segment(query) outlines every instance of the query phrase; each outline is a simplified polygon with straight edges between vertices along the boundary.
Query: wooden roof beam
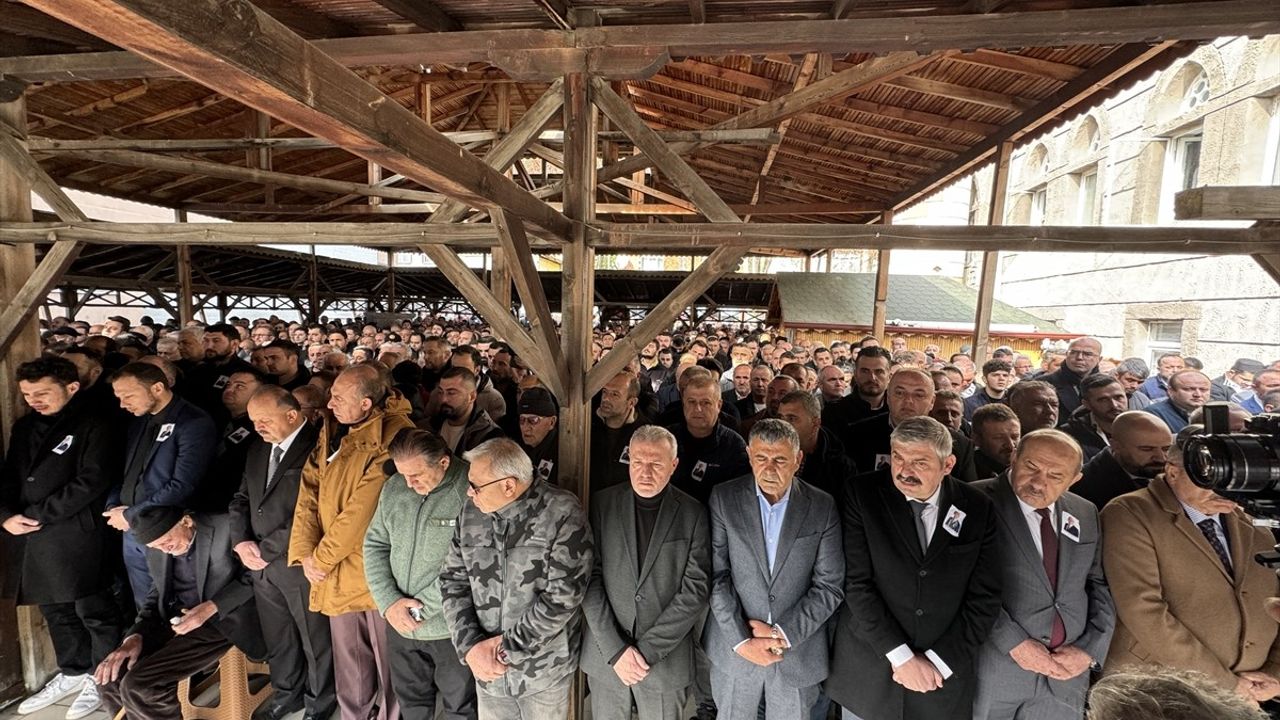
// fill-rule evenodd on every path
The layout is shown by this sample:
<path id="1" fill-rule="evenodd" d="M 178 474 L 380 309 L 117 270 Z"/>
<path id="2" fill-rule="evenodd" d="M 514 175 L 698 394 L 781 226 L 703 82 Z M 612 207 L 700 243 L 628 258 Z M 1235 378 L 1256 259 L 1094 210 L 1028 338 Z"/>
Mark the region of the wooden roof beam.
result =
<path id="1" fill-rule="evenodd" d="M 1008 70 L 1031 76 L 1050 78 L 1062 82 L 1069 82 L 1084 72 L 1086 68 L 1004 51 L 980 48 L 951 56 L 953 61 Z"/>
<path id="2" fill-rule="evenodd" d="M 903 76 L 891 80 L 888 84 L 915 92 L 1013 112 L 1022 112 L 1034 105 L 1034 101 L 983 89 L 912 76 Z"/>
<path id="3" fill-rule="evenodd" d="M 1175 220 L 1280 220 L 1280 186 L 1209 186 L 1180 191 L 1175 196 Z"/>
<path id="4" fill-rule="evenodd" d="M 572 223 L 470 153 L 460 152 L 455 144 L 430 127 L 415 114 L 316 48 L 285 26 L 245 0 L 186 0 L 178 6 L 168 0 L 29 0 L 34 7 L 163 64 L 221 93 L 243 99 L 248 105 L 315 136 L 328 137 L 356 155 L 471 204 L 485 208 L 504 207 L 517 216 L 563 238 L 572 231 Z"/>
<path id="5" fill-rule="evenodd" d="M 717 24 L 714 34 L 703 25 L 603 26 L 570 31 L 514 29 L 325 39 L 314 41 L 317 49 L 348 67 L 378 65 L 461 64 L 511 58 L 513 53 L 606 49 L 621 51 L 664 48 L 673 56 L 765 55 L 770 53 L 939 51 L 948 49 L 1050 47 L 1083 42 L 1100 45 L 1146 42 L 1155 39 L 1207 40 L 1232 35 L 1258 36 L 1280 32 L 1280 19 L 1273 0 L 1225 0 L 1214 1 L 974 15 L 944 14 L 907 18 L 895 16 L 841 20 L 789 20 Z M 0 73 L 30 81 L 98 80 L 174 76 L 176 71 L 130 53 L 109 52 L 0 59 Z M 32 4 L 42 6 L 54 0 L 35 0 Z"/>
<path id="6" fill-rule="evenodd" d="M 432 0 L 374 0 L 372 1 L 429 32 L 450 32 L 462 30 L 462 25 L 457 20 L 442 9 Z"/>

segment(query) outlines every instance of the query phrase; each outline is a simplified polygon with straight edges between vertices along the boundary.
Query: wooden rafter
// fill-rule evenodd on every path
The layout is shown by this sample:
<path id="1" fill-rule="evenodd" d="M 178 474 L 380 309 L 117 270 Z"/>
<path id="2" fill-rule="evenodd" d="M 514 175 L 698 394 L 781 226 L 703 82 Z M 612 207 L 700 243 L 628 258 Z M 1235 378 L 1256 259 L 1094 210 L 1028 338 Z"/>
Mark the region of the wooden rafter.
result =
<path id="1" fill-rule="evenodd" d="M 462 26 L 458 21 L 442 9 L 432 0 L 373 0 L 374 2 L 429 32 L 449 32 L 461 30 Z"/>
<path id="2" fill-rule="evenodd" d="M 511 276 L 530 322 L 538 354 L 543 358 L 542 366 L 555 370 L 564 366 L 564 360 L 557 331 L 527 236 L 519 220 L 511 218 L 502 210 L 494 212 L 493 218 L 503 253 L 513 264 Z M 539 375 L 556 397 L 565 397 L 565 389 L 560 372 Z"/>
<path id="3" fill-rule="evenodd" d="M 32 5 L 65 21 L 167 65 L 214 90 L 245 99 L 246 104 L 316 136 L 328 137 L 357 155 L 460 199 L 481 207 L 500 206 L 549 231 L 563 236 L 571 230 L 569 221 L 469 153 L 460 153 L 453 143 L 422 121 L 415 113 L 391 99 L 277 21 L 244 0 L 187 0 L 179 6 L 165 0 L 31 0 Z"/>

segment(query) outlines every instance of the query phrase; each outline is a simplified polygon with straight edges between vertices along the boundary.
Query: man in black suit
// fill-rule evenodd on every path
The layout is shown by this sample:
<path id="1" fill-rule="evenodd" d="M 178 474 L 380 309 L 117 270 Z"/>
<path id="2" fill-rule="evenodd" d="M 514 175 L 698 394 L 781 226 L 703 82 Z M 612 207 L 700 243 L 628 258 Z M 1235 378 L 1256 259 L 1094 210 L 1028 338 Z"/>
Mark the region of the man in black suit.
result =
<path id="1" fill-rule="evenodd" d="M 274 694 L 272 702 L 263 705 L 255 716 L 264 720 L 276 720 L 305 706 L 305 720 L 327 719 L 336 706 L 331 637 L 328 618 L 309 609 L 310 586 L 300 566 L 288 566 L 287 552 L 302 469 L 316 443 L 320 430 L 307 422 L 294 395 L 279 386 L 264 386 L 248 401 L 247 412 L 262 439 L 253 442 L 248 451 L 239 489 L 229 507 L 233 550 L 250 573 L 259 617 L 270 651 L 269 663 Z"/>
<path id="2" fill-rule="evenodd" d="M 1070 342 L 1064 362 L 1058 369 L 1039 378 L 1052 386 L 1057 394 L 1060 418 L 1069 418 L 1082 403 L 1080 384 L 1084 378 L 1096 372 L 1102 354 L 1102 343 L 1093 337 L 1081 337 Z M 1028 433 L 1038 428 L 1024 428 Z"/>
<path id="3" fill-rule="evenodd" d="M 955 465 L 950 431 L 932 418 L 914 416 L 897 424 L 891 437 L 890 466 L 846 485 L 842 512 L 846 563 L 845 600 L 838 621 L 826 693 L 846 710 L 845 717 L 872 720 L 951 720 L 970 715 L 974 696 L 976 655 L 994 624 L 1001 605 L 997 518 L 991 501 L 984 493 L 948 475 Z"/>
<path id="4" fill-rule="evenodd" d="M 1144 411 L 1127 411 L 1117 416 L 1111 427 L 1110 446 L 1096 455 L 1084 465 L 1082 479 L 1072 488 L 1072 492 L 1088 500 L 1100 510 L 1115 497 L 1147 487 L 1150 481 L 1162 473 L 1173 443 L 1173 436 L 1167 425 L 1159 418 Z"/>
<path id="5" fill-rule="evenodd" d="M 98 694 L 88 674 L 119 641 L 123 621 L 111 593 L 112 569 L 119 564 L 119 550 L 100 511 L 120 472 L 118 427 L 101 416 L 91 399 L 84 397 L 76 366 L 65 358 L 45 357 L 21 364 L 16 371 L 18 387 L 32 411 L 15 422 L 0 475 L 0 527 L 13 537 L 6 560 L 11 576 L 17 576 L 17 604 L 38 606 L 48 625 L 60 672 L 39 692 L 19 705 L 20 715 L 34 712 L 72 694 L 79 693 L 68 716 L 73 719 L 87 715 L 99 705 Z"/>
<path id="6" fill-rule="evenodd" d="M 249 579 L 231 549 L 230 527 L 226 514 L 192 515 L 173 505 L 149 505 L 134 515 L 130 531 L 139 543 L 149 548 L 147 558 L 154 582 L 133 627 L 127 631 L 121 644 L 101 662 L 94 675 L 111 716 L 123 708 L 131 720 L 181 720 L 177 688 L 179 681 L 217 661 L 233 644 L 254 660 L 267 655 Z"/>
<path id="7" fill-rule="evenodd" d="M 850 438 L 848 431 L 852 424 L 871 416 L 887 412 L 885 400 L 892 362 L 889 351 L 877 346 L 860 349 L 855 360 L 854 391 L 841 400 L 824 405 L 822 424 L 843 443 L 847 444 Z"/>
<path id="8" fill-rule="evenodd" d="M 888 412 L 867 417 L 849 426 L 842 440 L 858 471 L 866 474 L 888 464 L 890 457 L 890 436 L 893 429 L 908 419 L 928 416 L 934 404 L 935 390 L 932 377 L 927 371 L 912 367 L 902 367 L 889 380 L 886 402 Z M 974 444 L 959 431 L 947 428 L 952 438 L 951 451 L 955 458 L 954 469 L 948 471 L 962 482 L 973 482 L 978 479 L 974 459 Z"/>

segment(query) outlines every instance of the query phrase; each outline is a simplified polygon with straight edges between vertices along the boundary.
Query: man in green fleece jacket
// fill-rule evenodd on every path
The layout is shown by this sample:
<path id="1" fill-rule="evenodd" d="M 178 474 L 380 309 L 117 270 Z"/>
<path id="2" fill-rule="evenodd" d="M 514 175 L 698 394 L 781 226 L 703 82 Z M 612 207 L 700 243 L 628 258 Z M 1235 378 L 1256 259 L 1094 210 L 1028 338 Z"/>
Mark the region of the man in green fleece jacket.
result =
<path id="1" fill-rule="evenodd" d="M 444 717 L 450 720 L 475 720 L 477 715 L 475 682 L 469 668 L 458 661 L 442 609 L 438 578 L 462 508 L 467 499 L 467 463 L 451 456 L 444 439 L 428 430 L 404 429 L 399 432 L 388 449 L 397 472 L 386 481 L 364 541 L 365 572 L 370 590 L 379 610 L 395 632 L 388 633 L 392 682 L 403 720 L 429 720 L 434 717 L 437 693 L 443 699 Z"/>

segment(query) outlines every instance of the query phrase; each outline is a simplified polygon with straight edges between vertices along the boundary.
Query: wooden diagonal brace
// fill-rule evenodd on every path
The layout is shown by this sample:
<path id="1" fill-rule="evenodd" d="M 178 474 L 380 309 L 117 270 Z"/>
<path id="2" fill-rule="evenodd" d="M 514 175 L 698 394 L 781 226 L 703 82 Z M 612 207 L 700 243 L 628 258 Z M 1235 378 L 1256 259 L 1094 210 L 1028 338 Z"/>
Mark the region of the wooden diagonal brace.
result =
<path id="1" fill-rule="evenodd" d="M 533 259 L 527 236 L 521 221 L 502 210 L 498 210 L 493 215 L 502 248 L 508 260 L 513 266 L 511 275 L 532 326 L 535 343 L 545 356 L 543 364 L 554 372 L 538 375 L 547 383 L 553 394 L 563 402 L 566 398 L 565 391 L 569 381 L 565 373 L 566 367 L 557 331 L 539 275 Z"/>

